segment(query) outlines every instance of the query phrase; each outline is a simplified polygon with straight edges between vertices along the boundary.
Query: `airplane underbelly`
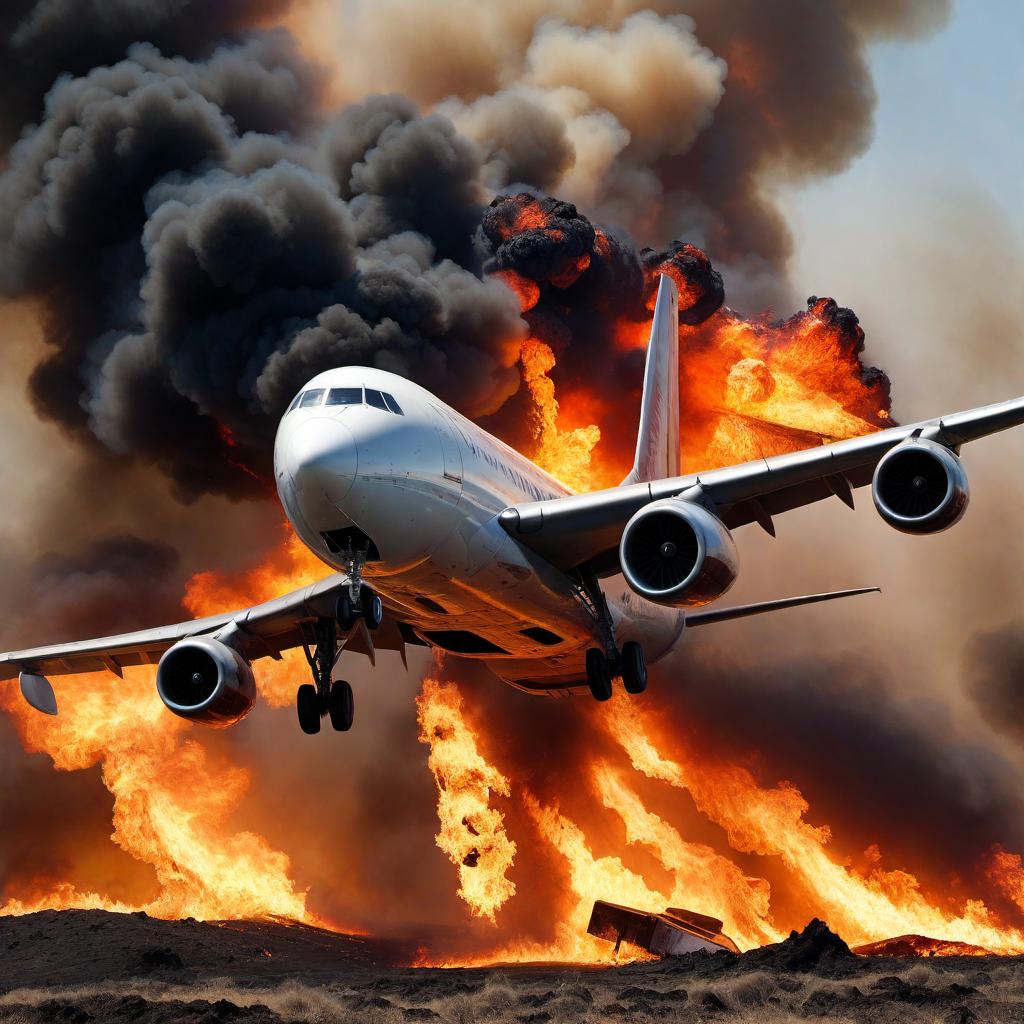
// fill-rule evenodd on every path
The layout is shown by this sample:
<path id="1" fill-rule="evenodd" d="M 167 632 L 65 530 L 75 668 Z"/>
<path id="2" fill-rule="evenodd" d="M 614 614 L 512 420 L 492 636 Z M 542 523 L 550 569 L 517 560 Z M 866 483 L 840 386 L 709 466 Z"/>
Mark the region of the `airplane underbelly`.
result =
<path id="1" fill-rule="evenodd" d="M 578 661 L 582 650 L 594 642 L 595 630 L 590 616 L 575 597 L 568 579 L 560 572 L 537 564 L 537 557 L 521 549 L 491 517 L 494 523 L 455 532 L 421 563 L 403 572 L 370 579 L 388 604 L 400 610 L 400 614 L 428 644 L 458 656 L 487 659 L 497 671 L 498 664 L 512 659 L 548 662 Z"/>
<path id="2" fill-rule="evenodd" d="M 388 603 L 399 608 L 416 633 L 428 644 L 455 656 L 484 660 L 498 677 L 519 689 L 556 695 L 587 691 L 585 679 L 585 650 L 601 642 L 593 619 L 574 594 L 568 578 L 516 544 L 495 522 L 496 533 L 486 523 L 463 538 L 453 536 L 429 558 L 409 571 L 381 578 L 376 584 Z M 652 605 L 635 597 L 621 579 L 606 588 L 619 643 L 634 639 L 642 644 L 652 663 L 669 651 L 681 633 L 682 615 L 676 610 Z"/>

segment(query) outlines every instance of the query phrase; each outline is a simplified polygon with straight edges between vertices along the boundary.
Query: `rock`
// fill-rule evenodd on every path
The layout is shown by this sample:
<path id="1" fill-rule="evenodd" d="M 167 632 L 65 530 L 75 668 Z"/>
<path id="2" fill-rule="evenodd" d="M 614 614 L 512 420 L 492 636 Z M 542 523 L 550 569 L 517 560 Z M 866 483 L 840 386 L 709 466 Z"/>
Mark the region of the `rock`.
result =
<path id="1" fill-rule="evenodd" d="M 727 1006 L 718 995 L 711 991 L 706 991 L 699 997 L 698 1004 L 701 1009 L 708 1012 L 722 1012 L 727 1010 Z"/>
<path id="2" fill-rule="evenodd" d="M 871 991 L 873 996 L 883 996 L 887 999 L 919 1006 L 939 1000 L 941 996 L 937 991 L 921 985 L 908 982 L 902 978 L 894 976 L 887 976 L 878 980 L 872 987 Z"/>
<path id="3" fill-rule="evenodd" d="M 823 968 L 848 967 L 856 963 L 857 959 L 843 939 L 831 931 L 825 923 L 815 918 L 800 932 L 793 931 L 787 940 L 750 951 L 739 958 L 744 969 L 758 968 L 775 972 L 798 971 L 805 972 Z"/>
<path id="4" fill-rule="evenodd" d="M 836 991 L 832 989 L 816 989 L 803 1001 L 802 1008 L 807 1015 L 814 1016 L 823 1016 L 836 1013 L 842 1001 Z"/>
<path id="5" fill-rule="evenodd" d="M 969 1008 L 964 1005 L 955 1009 L 946 1019 L 947 1024 L 972 1024 L 978 1019 L 975 1013 Z"/>
<path id="6" fill-rule="evenodd" d="M 531 1007 L 543 1007 L 556 997 L 556 993 L 552 991 L 548 991 L 543 993 L 533 993 L 522 996 L 520 1000 L 522 1004 Z"/>
<path id="7" fill-rule="evenodd" d="M 962 985 L 958 983 L 952 983 L 944 990 L 949 994 L 956 997 L 966 997 L 966 996 L 975 994 L 979 991 L 975 987 L 967 985 Z"/>
<path id="8" fill-rule="evenodd" d="M 130 968 L 140 973 L 148 973 L 162 969 L 181 970 L 184 966 L 182 959 L 178 953 L 166 947 L 150 947 L 141 950 L 136 961 Z"/>
<path id="9" fill-rule="evenodd" d="M 57 1022 L 66 1022 L 66 1024 L 83 1024 L 93 1018 L 85 1009 L 67 1002 L 55 1000 L 48 1000 L 39 1004 L 37 1008 L 38 1013 L 43 1020 Z"/>
<path id="10" fill-rule="evenodd" d="M 381 1009 L 390 1008 L 394 1005 L 391 1001 L 381 996 L 373 995 L 368 996 L 358 994 L 349 998 L 349 1005 L 355 1010 L 363 1010 L 373 1008 Z"/>
<path id="11" fill-rule="evenodd" d="M 677 988 L 667 991 L 631 986 L 619 992 L 618 998 L 620 1001 L 631 1002 L 643 1001 L 648 1002 L 685 1002 L 689 996 L 685 988 Z"/>

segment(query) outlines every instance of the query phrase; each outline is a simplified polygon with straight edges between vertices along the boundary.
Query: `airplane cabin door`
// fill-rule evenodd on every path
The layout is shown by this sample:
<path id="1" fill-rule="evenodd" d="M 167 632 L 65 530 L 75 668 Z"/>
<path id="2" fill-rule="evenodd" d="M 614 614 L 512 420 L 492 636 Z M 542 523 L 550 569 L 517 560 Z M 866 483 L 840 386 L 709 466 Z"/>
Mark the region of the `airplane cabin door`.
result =
<path id="1" fill-rule="evenodd" d="M 450 418 L 439 408 L 435 406 L 435 425 L 441 444 L 443 456 L 445 480 L 457 486 L 457 494 L 461 495 L 463 480 L 463 466 L 461 452 L 455 427 Z"/>

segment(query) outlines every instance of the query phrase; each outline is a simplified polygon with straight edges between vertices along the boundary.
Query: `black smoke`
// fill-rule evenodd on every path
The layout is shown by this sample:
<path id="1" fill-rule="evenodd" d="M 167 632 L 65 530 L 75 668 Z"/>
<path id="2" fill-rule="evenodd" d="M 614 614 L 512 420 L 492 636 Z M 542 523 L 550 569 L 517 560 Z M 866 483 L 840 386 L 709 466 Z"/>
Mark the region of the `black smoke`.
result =
<path id="1" fill-rule="evenodd" d="M 964 663 L 968 691 L 979 713 L 993 729 L 1019 743 L 1024 741 L 1024 627 L 1014 622 L 976 637 L 968 647 Z"/>
<path id="2" fill-rule="evenodd" d="M 283 33 L 264 33 L 200 62 L 164 58 L 150 45 L 135 45 L 125 61 L 58 84 L 48 100 L 47 118 L 15 145 L 0 183 L 5 241 L 0 282 L 8 297 L 44 297 L 49 352 L 29 382 L 38 409 L 87 442 L 158 465 L 186 500 L 207 492 L 242 497 L 268 494 L 270 445 L 277 420 L 295 391 L 315 372 L 336 364 L 369 363 L 412 376 L 474 413 L 515 389 L 514 373 L 503 351 L 521 332 L 515 300 L 499 284 L 481 279 L 471 239 L 478 219 L 475 153 L 442 117 L 417 115 L 403 99 L 375 98 L 346 110 L 336 122 L 306 131 L 307 111 L 317 106 L 316 78 Z"/>

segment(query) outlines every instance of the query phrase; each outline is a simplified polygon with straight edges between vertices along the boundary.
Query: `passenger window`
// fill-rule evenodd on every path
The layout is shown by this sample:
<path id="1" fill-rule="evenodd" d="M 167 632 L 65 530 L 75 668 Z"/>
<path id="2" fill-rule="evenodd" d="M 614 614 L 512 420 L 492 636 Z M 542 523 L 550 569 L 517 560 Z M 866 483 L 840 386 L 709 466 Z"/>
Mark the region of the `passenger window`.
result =
<path id="1" fill-rule="evenodd" d="M 299 405 L 300 408 L 307 408 L 320 405 L 325 393 L 325 389 L 312 389 L 303 393 Z"/>
<path id="2" fill-rule="evenodd" d="M 383 397 L 388 408 L 393 412 L 399 415 L 404 415 L 403 411 L 393 396 L 388 393 L 383 393 Z"/>
<path id="3" fill-rule="evenodd" d="M 366 388 L 365 391 L 367 404 L 373 407 L 387 411 L 390 411 L 384 400 L 383 394 L 377 390 Z"/>
<path id="4" fill-rule="evenodd" d="M 361 387 L 344 387 L 330 389 L 327 399 L 326 404 L 330 406 L 345 405 L 361 405 L 363 400 Z"/>

